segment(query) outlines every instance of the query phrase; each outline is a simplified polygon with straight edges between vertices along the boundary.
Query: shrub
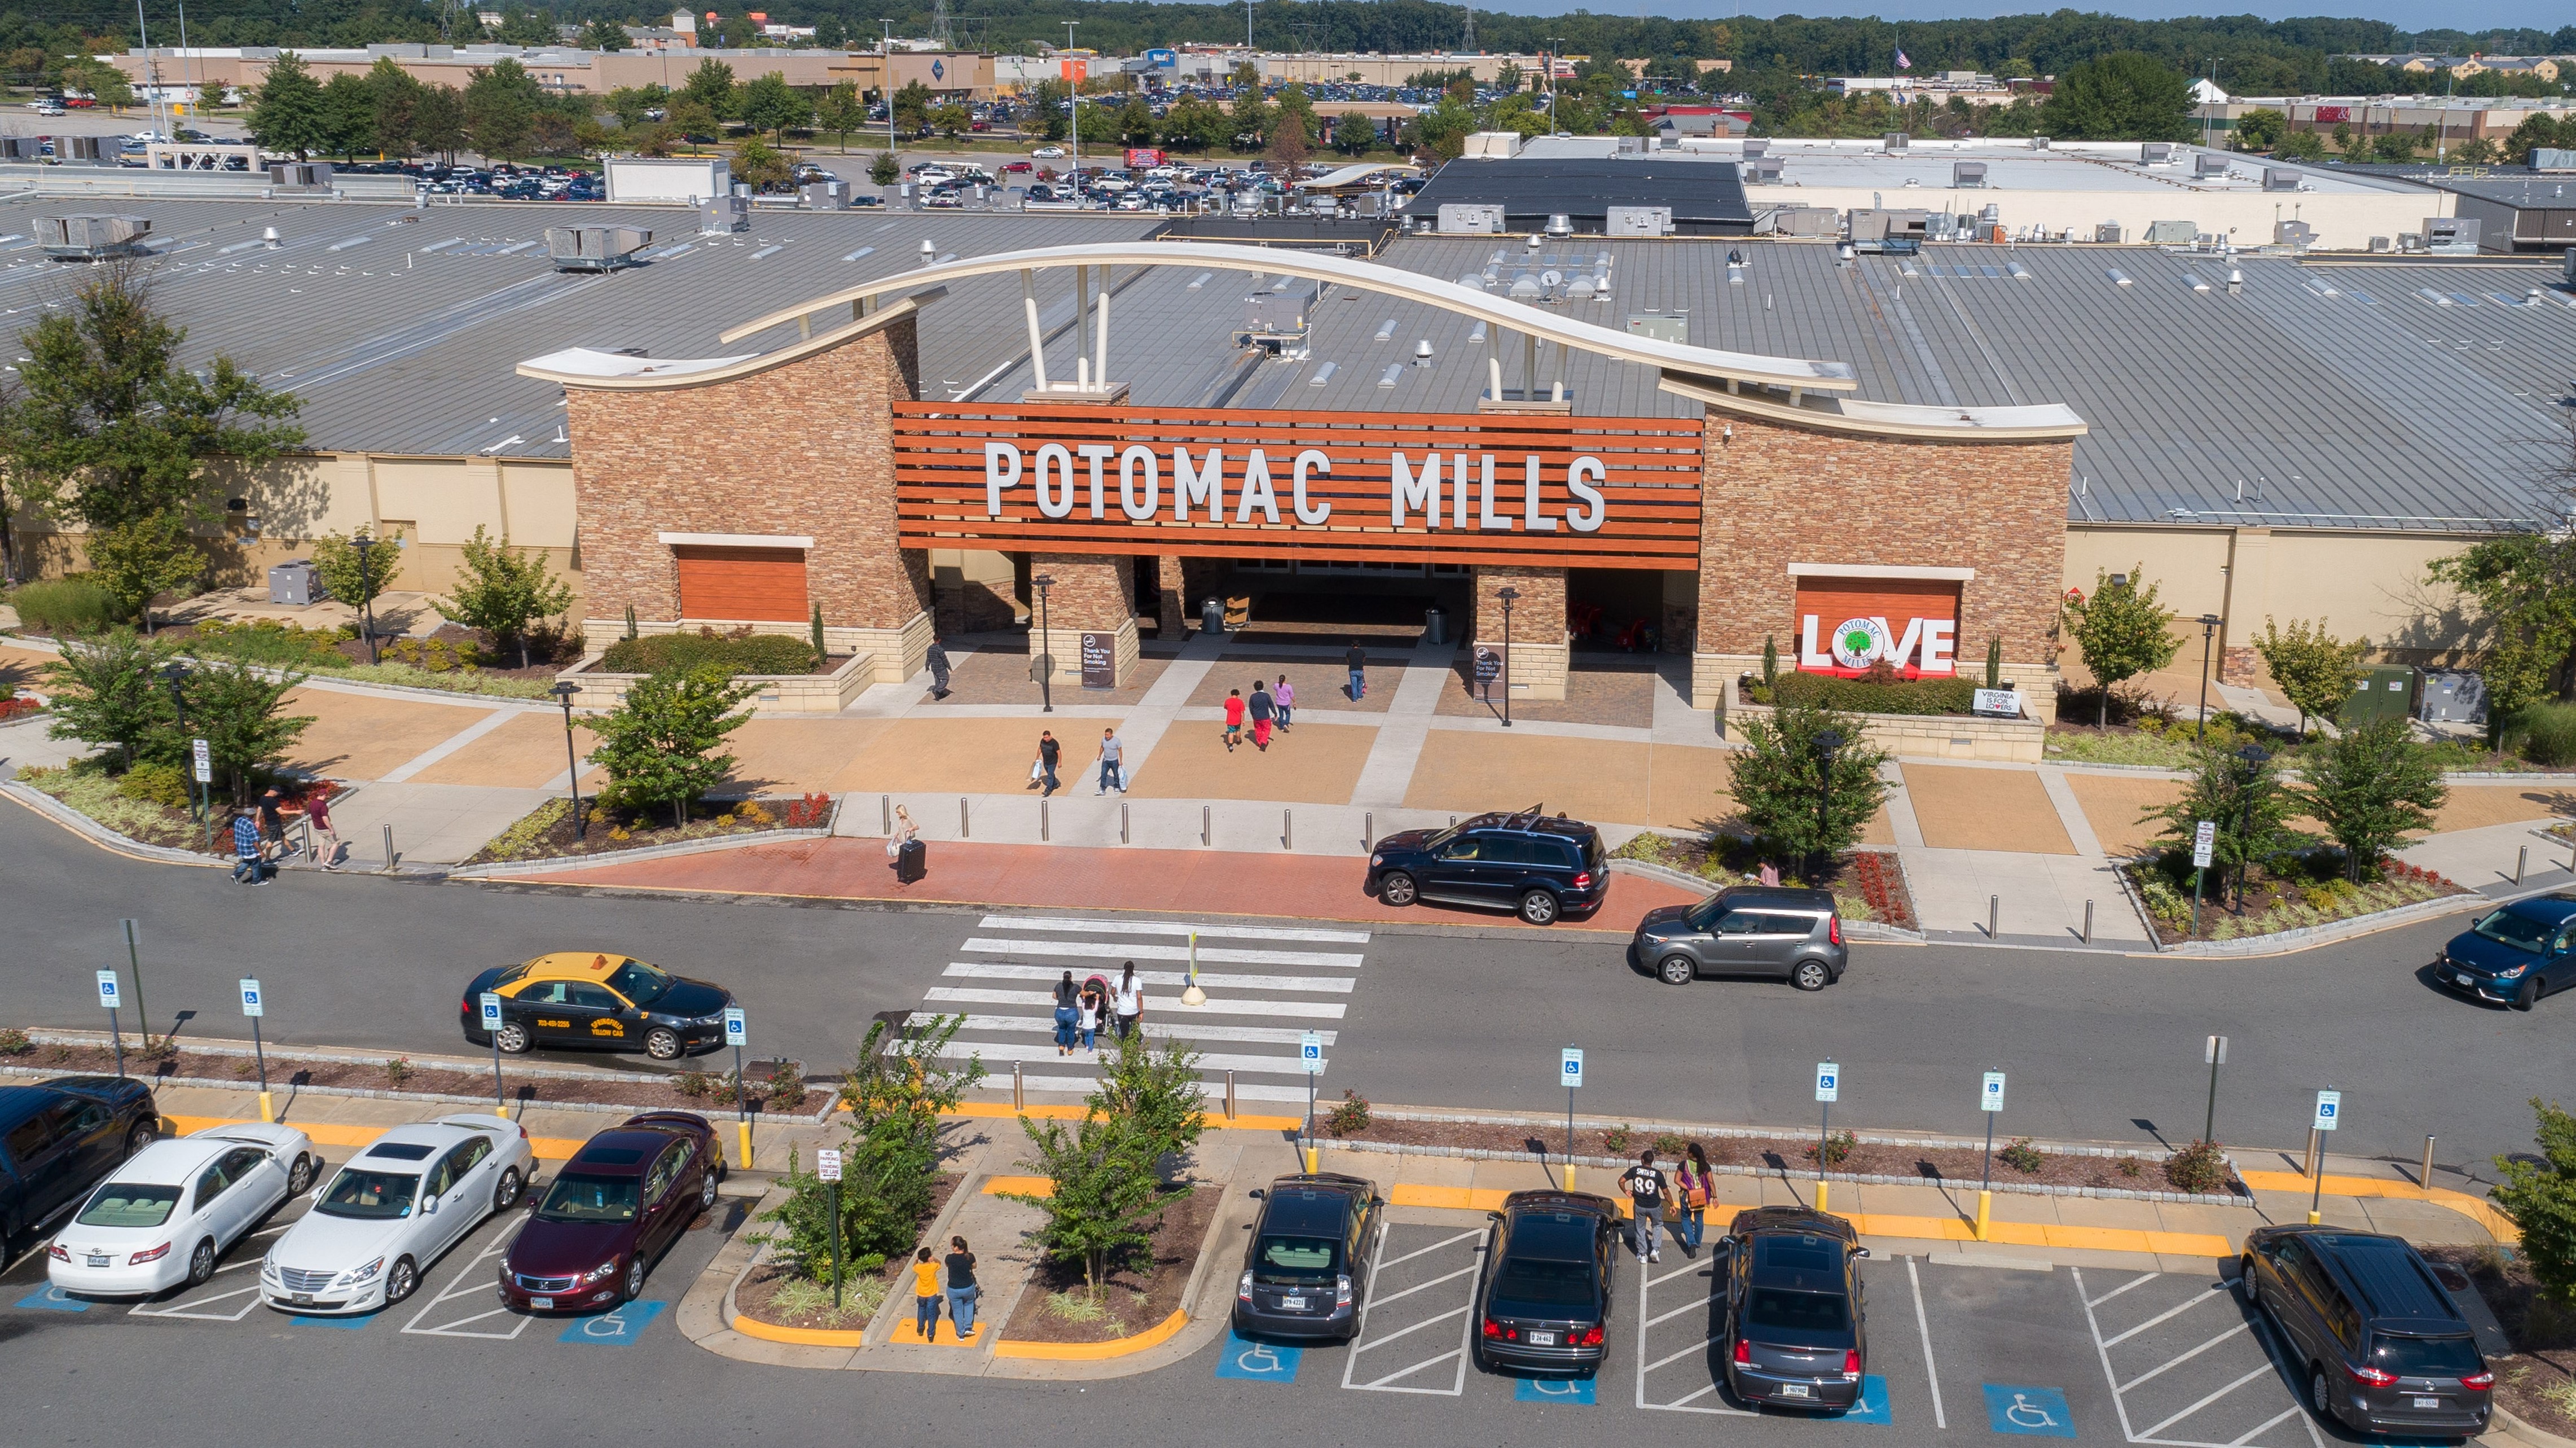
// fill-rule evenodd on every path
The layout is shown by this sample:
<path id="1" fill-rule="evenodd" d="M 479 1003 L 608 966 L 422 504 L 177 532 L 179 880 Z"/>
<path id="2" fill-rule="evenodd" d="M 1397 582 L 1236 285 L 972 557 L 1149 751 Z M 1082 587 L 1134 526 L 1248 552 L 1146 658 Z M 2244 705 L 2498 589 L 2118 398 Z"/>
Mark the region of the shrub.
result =
<path id="1" fill-rule="evenodd" d="M 0 1056 L 23 1056 L 32 1053 L 33 1045 L 24 1031 L 14 1028 L 0 1029 Z"/>
<path id="2" fill-rule="evenodd" d="M 782 1058 L 774 1062 L 766 1082 L 767 1105 L 780 1110 L 794 1110 L 803 1104 L 808 1094 L 808 1088 L 796 1063 Z"/>
<path id="3" fill-rule="evenodd" d="M 2502 1182 L 2490 1191 L 2491 1198 L 2522 1233 L 2521 1251 L 2544 1292 L 2562 1305 L 2576 1305 L 2576 1118 L 2555 1103 L 2535 1098 L 2530 1103 L 2537 1116 L 2536 1143 L 2540 1151 L 2530 1156 L 2498 1157 L 2495 1164 Z"/>
<path id="4" fill-rule="evenodd" d="M 75 575 L 56 580 L 28 583 L 15 590 L 9 597 L 24 627 L 59 634 L 86 634 L 100 631 L 121 620 L 124 614 L 111 594 L 86 575 Z"/>
<path id="5" fill-rule="evenodd" d="M 1603 1131 L 1601 1138 L 1604 1147 L 1610 1155 L 1625 1155 L 1632 1140 L 1633 1129 L 1625 1124 Z"/>
<path id="6" fill-rule="evenodd" d="M 1996 1155 L 2008 1167 L 2026 1175 L 2035 1175 L 2046 1166 L 2046 1155 L 2033 1146 L 2031 1138 L 2021 1137 L 2014 1140 Z"/>
<path id="7" fill-rule="evenodd" d="M 691 671 L 718 665 L 728 674 L 778 675 L 811 673 L 819 662 L 811 646 L 805 640 L 785 635 L 718 636 L 710 630 L 694 634 L 655 635 L 617 641 L 606 651 L 600 667 L 609 672 L 650 674 L 672 670 Z"/>
<path id="8" fill-rule="evenodd" d="M 1372 1121 L 1370 1103 L 1353 1090 L 1346 1088 L 1343 1101 L 1332 1107 L 1325 1122 L 1326 1129 L 1338 1139 L 1367 1129 Z"/>
<path id="9" fill-rule="evenodd" d="M 1653 1140 L 1653 1145 L 1660 1155 L 1673 1158 L 1681 1158 L 1686 1153 L 1689 1143 L 1682 1135 L 1670 1131 L 1659 1133 Z"/>
<path id="10" fill-rule="evenodd" d="M 2180 922 L 2189 919 L 2190 902 L 2177 888 L 2159 874 L 2145 872 L 2139 879 L 2141 895 L 2148 912 L 2162 920 Z"/>
<path id="11" fill-rule="evenodd" d="M 1847 712 L 1907 715 L 1942 715 L 1971 713 L 1975 685 L 1972 680 L 1957 678 L 1845 678 L 1826 674 L 1792 673 L 1783 675 L 1766 691 L 1756 690 L 1757 700 L 1765 691 L 1772 696 L 1761 702 L 1819 707 Z"/>
<path id="12" fill-rule="evenodd" d="M 2166 1180 L 2178 1190 L 2195 1193 L 2214 1193 L 2226 1190 L 2229 1182 L 2229 1168 L 2220 1146 L 2213 1142 L 2197 1140 L 2172 1153 L 2162 1167 Z"/>
<path id="13" fill-rule="evenodd" d="M 399 1088 L 416 1070 L 406 1057 L 398 1056 L 384 1061 L 382 1069 L 390 1087 Z"/>
<path id="14" fill-rule="evenodd" d="M 338 647 L 337 629 L 310 630 L 274 619 L 260 619 L 237 622 L 209 619 L 197 624 L 184 643 L 189 652 L 203 656 L 216 656 L 273 668 L 307 668 L 315 665 L 332 666 L 348 662 Z"/>
<path id="15" fill-rule="evenodd" d="M 1822 1164 L 1828 1170 L 1840 1167 L 1846 1162 L 1858 1145 L 1855 1132 L 1846 1131 L 1828 1135 L 1819 1145 L 1806 1148 L 1805 1155 L 1812 1160 L 1818 1159 L 1821 1151 Z"/>
<path id="16" fill-rule="evenodd" d="M 713 1079 L 702 1071 L 692 1069 L 680 1072 L 673 1082 L 673 1088 L 682 1095 L 693 1100 L 705 1099 L 713 1089 Z"/>
<path id="17" fill-rule="evenodd" d="M 2545 703 L 2526 708 L 2515 716 L 2512 727 L 2520 737 L 2520 753 L 2528 761 L 2550 767 L 2576 766 L 2576 703 Z"/>
<path id="18" fill-rule="evenodd" d="M 176 810 L 189 809 L 193 785 L 188 774 L 172 763 L 144 762 L 129 770 L 116 784 L 116 793 L 123 798 Z"/>

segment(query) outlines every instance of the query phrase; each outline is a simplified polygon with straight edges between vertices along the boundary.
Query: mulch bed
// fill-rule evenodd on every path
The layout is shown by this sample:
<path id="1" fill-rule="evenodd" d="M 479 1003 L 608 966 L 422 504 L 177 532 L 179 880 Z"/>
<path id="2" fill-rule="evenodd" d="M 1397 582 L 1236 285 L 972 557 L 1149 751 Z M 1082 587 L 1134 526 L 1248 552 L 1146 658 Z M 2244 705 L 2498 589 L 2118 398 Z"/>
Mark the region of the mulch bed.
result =
<path id="1" fill-rule="evenodd" d="M 442 643 L 451 651 L 473 644 L 487 662 L 477 665 L 475 672 L 492 677 L 546 681 L 579 659 L 579 650 L 566 650 L 562 641 L 549 638 L 532 638 L 528 646 L 529 666 L 518 667 L 519 650 L 516 645 L 504 647 L 487 632 L 448 622 L 430 635 L 389 639 L 379 632 L 378 655 L 387 662 L 401 662 L 392 651 L 406 640 L 415 644 Z M 369 664 L 367 644 L 361 639 L 339 643 L 339 652 L 353 664 Z"/>
<path id="2" fill-rule="evenodd" d="M 1049 1293 L 1083 1294 L 1086 1286 L 1081 1264 L 1038 1263 L 1002 1335 L 1007 1340 L 1055 1343 L 1089 1343 L 1134 1336 L 1160 1324 L 1179 1310 L 1208 1227 L 1219 1206 L 1220 1187 L 1201 1183 L 1176 1189 L 1166 1199 L 1161 1222 L 1152 1234 L 1150 1274 L 1140 1276 L 1130 1268 L 1113 1268 L 1101 1289 L 1102 1317 L 1080 1322 L 1049 1309 Z"/>
<path id="3" fill-rule="evenodd" d="M 736 1108 L 721 1079 L 730 1071 L 682 1070 L 663 1080 L 648 1076 L 580 1080 L 514 1076 L 511 1057 L 503 1057 L 501 1092 L 511 1101 L 533 1104 L 582 1103 L 696 1111 L 717 1118 Z M 471 1071 L 411 1065 L 397 1053 L 376 1061 L 330 1061 L 282 1057 L 271 1051 L 267 1074 L 273 1090 L 295 1085 L 490 1098 L 495 1089 L 489 1068 Z M 128 1037 L 124 1058 L 126 1074 L 147 1079 L 178 1077 L 257 1083 L 255 1058 L 193 1051 L 184 1046 L 159 1057 L 145 1057 L 136 1038 Z M 71 1074 L 114 1072 L 116 1059 L 112 1046 L 38 1044 L 19 1054 L 0 1058 L 0 1064 Z M 770 1063 L 749 1063 L 746 1068 L 756 1097 L 766 1095 Z M 808 1114 L 818 1109 L 828 1091 L 808 1086 L 793 1110 Z M 790 1062 L 790 1070 L 801 1080 L 801 1067 Z M 769 1110 L 791 1110 L 783 1100 Z"/>
<path id="4" fill-rule="evenodd" d="M 1561 1129 L 1440 1121 L 1379 1119 L 1342 1139 L 1403 1144 L 1539 1153 L 1561 1161 L 1567 1141 Z M 2036 1184 L 2148 1191 L 2174 1191 L 2155 1161 L 2042 1152 L 2037 1169 L 2023 1172 L 2007 1164 L 2002 1155 L 2009 1141 L 1998 1139 L 1992 1177 L 1999 1184 Z M 1981 1179 L 1983 1154 L 1974 1148 L 1927 1148 L 1854 1142 L 1830 1168 L 1834 1173 L 1919 1177 L 1927 1182 L 1972 1186 Z M 1712 1164 L 1811 1176 L 1815 1169 L 1816 1137 L 1784 1135 L 1765 1138 L 1717 1137 L 1698 1139 Z M 1664 1170 L 1673 1171 L 1692 1138 L 1682 1133 L 1577 1128 L 1573 1144 L 1576 1154 L 1631 1159 L 1651 1146 Z M 2135 1176 L 2122 1170 L 2124 1163 L 2135 1168 Z"/>
<path id="5" fill-rule="evenodd" d="M 787 1312 L 774 1301 L 780 1288 L 801 1276 L 791 1264 L 775 1259 L 762 1261 L 745 1276 L 735 1290 L 735 1311 L 756 1321 L 784 1327 L 850 1331 L 859 1330 L 865 1323 L 847 1318 L 837 1323 L 830 1320 L 828 1307 L 819 1311 Z M 909 1257 L 905 1255 L 885 1264 L 874 1273 L 864 1274 L 845 1268 L 843 1292 L 845 1312 L 863 1281 L 876 1283 L 888 1297 L 899 1292 L 908 1295 L 911 1284 Z M 965 1179 L 961 1173 L 941 1172 L 932 1183 L 932 1200 L 916 1225 L 916 1237 L 927 1230 Z"/>
<path id="6" fill-rule="evenodd" d="M 608 855 L 660 845 L 824 826 L 830 818 L 831 796 L 811 793 L 796 800 L 734 801 L 703 800 L 691 807 L 687 826 L 675 826 L 667 813 L 656 811 L 650 817 L 628 808 L 583 801 L 586 829 L 578 830 L 568 800 L 551 800 L 486 844 L 465 863 L 475 865 Z"/>
<path id="7" fill-rule="evenodd" d="M 1822 883 L 1840 898 L 1860 900 L 1870 908 L 1866 918 L 1846 910 L 1846 914 L 1905 929 L 1920 928 L 1903 872 L 1892 851 L 1856 848 L 1839 856 Z M 1722 831 L 1712 836 L 1687 839 L 1655 836 L 1651 854 L 1639 847 L 1646 835 L 1619 852 L 1705 879 L 1713 890 L 1754 883 L 1764 858 L 1750 841 Z"/>
<path id="8" fill-rule="evenodd" d="M 2449 1268 L 2473 1285 L 2494 1313 L 2514 1347 L 2513 1355 L 2489 1361 L 2496 1378 L 2492 1394 L 2497 1405 L 2536 1428 L 2566 1438 L 2576 1438 L 2576 1312 L 2542 1298 L 2527 1259 L 2517 1253 L 2509 1257 L 2492 1246 L 2445 1245 L 2420 1248 L 2454 1292 L 2461 1289 Z"/>
<path id="9" fill-rule="evenodd" d="M 2339 901 L 2340 913 L 2314 920 L 2277 916 L 2267 928 L 2254 928 L 2267 914 L 2304 904 L 2303 891 L 2314 883 L 2305 879 L 2276 877 L 2258 867 L 2250 871 L 2241 906 L 2232 910 L 2222 902 L 2226 897 L 2216 867 L 2209 872 L 2199 914 L 2199 931 L 2195 935 L 2188 915 L 2178 921 L 2149 913 L 2160 944 L 2226 940 L 2354 918 L 2421 901 L 2401 901 L 2396 904 L 2373 903 L 2351 896 Z M 2385 882 L 2421 888 L 2420 900 L 2469 895 L 2474 892 L 2438 874 L 2390 857 L 2383 865 Z M 2132 889 L 2148 867 L 2130 865 Z M 2222 926 L 2232 921 L 2234 929 L 2222 934 Z"/>

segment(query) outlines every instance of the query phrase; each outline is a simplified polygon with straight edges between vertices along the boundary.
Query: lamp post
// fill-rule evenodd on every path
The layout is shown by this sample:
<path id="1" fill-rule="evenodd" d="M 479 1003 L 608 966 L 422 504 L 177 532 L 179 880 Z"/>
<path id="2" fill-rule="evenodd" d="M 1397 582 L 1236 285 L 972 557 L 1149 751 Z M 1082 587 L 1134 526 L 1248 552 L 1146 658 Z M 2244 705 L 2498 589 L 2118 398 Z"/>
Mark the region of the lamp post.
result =
<path id="1" fill-rule="evenodd" d="M 569 680 L 559 680 L 549 690 L 562 706 L 566 736 L 571 813 L 575 823 L 577 839 L 586 838 L 586 819 L 578 789 L 578 758 L 574 736 L 572 701 L 581 691 L 581 686 Z"/>
<path id="2" fill-rule="evenodd" d="M 1039 595 L 1039 615 L 1038 644 L 1033 659 L 1033 669 L 1038 675 L 1042 693 L 1042 712 L 1052 712 L 1051 691 L 1052 660 L 1048 602 L 1049 592 L 1055 581 L 1050 575 L 1037 575 L 1031 580 Z"/>
<path id="3" fill-rule="evenodd" d="M 2244 786 L 2244 804 L 2241 816 L 2239 854 L 2235 897 L 2236 907 L 2241 915 L 2249 853 L 2245 847 L 2245 836 L 2250 835 L 2251 817 L 2254 805 L 2253 786 L 2259 778 L 2262 767 L 2271 755 L 2258 745 L 2249 744 L 2239 751 L 2239 757 L 2246 763 L 2248 770 Z"/>
<path id="4" fill-rule="evenodd" d="M 1829 827 L 1831 778 L 1835 755 L 1845 742 L 1838 730 L 1826 729 L 1816 736 L 1820 767 L 1819 830 L 1819 846 L 1825 843 Z M 1810 885 L 1815 884 L 1815 872 L 1811 869 Z"/>
<path id="5" fill-rule="evenodd" d="M 178 726 L 183 736 L 187 731 L 183 685 L 189 673 L 185 665 L 174 660 L 164 665 L 160 672 L 169 689 L 177 719 Z M 196 818 L 202 822 L 206 817 L 206 788 L 202 782 L 196 785 Z"/>
<path id="6" fill-rule="evenodd" d="M 1511 619 L 1514 602 L 1520 595 L 1516 587 L 1504 586 L 1496 595 L 1501 604 L 1503 613 L 1503 680 L 1505 697 L 1502 720 L 1503 727 L 1512 727 L 1511 710 Z"/>
<path id="7" fill-rule="evenodd" d="M 1069 162 L 1077 210 L 1083 206 L 1082 175 L 1079 162 L 1079 92 L 1081 81 L 1079 77 L 1068 75 L 1069 137 Z M 1068 37 L 1066 51 L 1071 52 L 1075 47 L 1074 30 L 1080 21 L 1064 21 Z M 1081 65 L 1077 59 L 1074 64 Z"/>
<path id="8" fill-rule="evenodd" d="M 374 592 L 371 567 L 371 552 L 377 544 L 371 535 L 362 533 L 350 541 L 359 558 L 363 629 L 371 664 L 380 663 L 372 614 L 372 597 Z"/>
<path id="9" fill-rule="evenodd" d="M 880 51 L 880 91 L 886 103 L 889 139 L 889 154 L 894 156 L 899 167 L 900 163 L 897 139 L 894 99 L 895 89 L 892 82 L 891 61 L 891 19 L 881 17 L 880 24 L 884 28 Z M 900 170 L 898 170 L 898 184 L 900 184 Z"/>
<path id="10" fill-rule="evenodd" d="M 2199 707 L 2199 727 L 2195 741 L 2196 745 L 2205 739 L 2207 712 L 2206 708 L 2212 645 L 2216 629 L 2221 626 L 2222 621 L 2216 614 L 2204 614 L 2197 620 L 2204 630 L 2204 655 L 2201 679 Z"/>

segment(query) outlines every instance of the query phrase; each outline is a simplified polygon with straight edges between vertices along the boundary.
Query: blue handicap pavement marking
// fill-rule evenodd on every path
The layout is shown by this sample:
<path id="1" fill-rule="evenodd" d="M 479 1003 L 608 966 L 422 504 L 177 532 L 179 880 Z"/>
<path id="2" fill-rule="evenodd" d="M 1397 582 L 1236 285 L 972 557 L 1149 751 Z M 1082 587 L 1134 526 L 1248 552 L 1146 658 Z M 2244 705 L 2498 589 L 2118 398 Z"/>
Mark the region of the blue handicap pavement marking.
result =
<path id="1" fill-rule="evenodd" d="M 2064 1394 L 2056 1388 L 1985 1384 L 1983 1390 L 1992 1431 L 2005 1434 L 2074 1438 L 2078 1436 Z"/>
<path id="2" fill-rule="evenodd" d="M 558 1337 L 559 1342 L 607 1345 L 632 1345 L 666 1306 L 665 1301 L 631 1301 L 611 1312 L 583 1318 L 570 1323 Z"/>
<path id="3" fill-rule="evenodd" d="M 1841 1415 L 1837 1421 L 1856 1423 L 1888 1424 L 1892 1422 L 1891 1407 L 1884 1376 L 1872 1374 L 1864 1377 L 1859 1398 L 1855 1406 Z"/>
<path id="4" fill-rule="evenodd" d="M 60 1288 L 48 1284 L 17 1301 L 14 1305 L 19 1308 L 69 1312 L 86 1312 L 91 1304 L 66 1293 Z"/>
<path id="5" fill-rule="evenodd" d="M 375 1320 L 377 1313 L 372 1312 L 364 1314 L 343 1316 L 301 1315 L 291 1317 L 290 1321 L 296 1326 L 321 1327 L 343 1330 L 361 1330 Z"/>
<path id="6" fill-rule="evenodd" d="M 1523 1377 L 1516 1380 L 1514 1399 L 1524 1402 L 1593 1405 L 1596 1401 L 1594 1380 L 1590 1378 L 1541 1378 Z"/>
<path id="7" fill-rule="evenodd" d="M 1215 1370 L 1215 1377 L 1286 1383 L 1295 1381 L 1302 1355 L 1302 1348 L 1244 1340 L 1229 1330 L 1224 1340 Z"/>

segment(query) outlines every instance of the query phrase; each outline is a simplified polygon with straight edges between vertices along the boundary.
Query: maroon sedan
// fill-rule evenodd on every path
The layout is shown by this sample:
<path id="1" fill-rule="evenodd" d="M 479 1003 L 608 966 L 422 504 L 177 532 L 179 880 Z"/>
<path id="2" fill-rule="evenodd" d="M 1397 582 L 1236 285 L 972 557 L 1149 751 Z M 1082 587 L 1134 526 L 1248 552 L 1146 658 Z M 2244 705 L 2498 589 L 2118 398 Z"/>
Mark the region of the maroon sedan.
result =
<path id="1" fill-rule="evenodd" d="M 703 1117 L 685 1111 L 643 1112 L 591 1138 L 555 1177 L 499 1264 L 499 1290 L 504 1305 L 522 1311 L 588 1311 L 632 1300 L 641 1295 L 651 1263 L 678 1238 L 697 1214 L 713 1207 L 725 1168 L 713 1126 Z"/>

